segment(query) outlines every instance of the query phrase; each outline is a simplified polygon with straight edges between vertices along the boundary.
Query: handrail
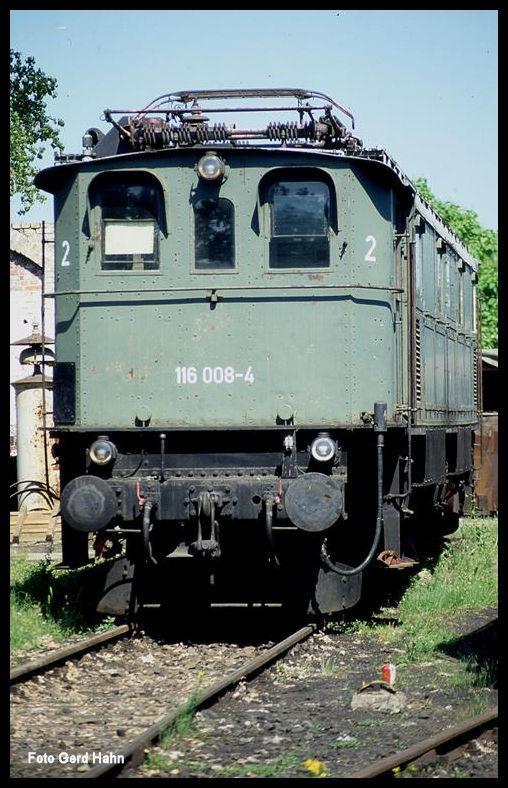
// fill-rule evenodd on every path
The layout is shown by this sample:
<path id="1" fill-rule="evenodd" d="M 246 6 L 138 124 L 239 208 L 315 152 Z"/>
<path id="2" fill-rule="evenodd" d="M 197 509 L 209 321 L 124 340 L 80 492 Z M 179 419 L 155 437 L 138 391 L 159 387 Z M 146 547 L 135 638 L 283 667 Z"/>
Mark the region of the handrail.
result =
<path id="1" fill-rule="evenodd" d="M 356 289 L 379 290 L 387 292 L 404 292 L 402 288 L 379 285 L 348 284 L 342 285 L 314 284 L 316 285 L 279 285 L 267 287 L 263 285 L 230 286 L 226 285 L 219 285 L 213 288 L 208 285 L 191 286 L 175 288 L 170 286 L 163 288 L 145 288 L 141 287 L 133 290 L 119 289 L 97 290 L 75 290 L 61 291 L 45 294 L 46 299 L 63 295 L 100 295 L 121 294 L 158 293 L 198 292 L 204 290 L 211 292 L 224 291 L 244 291 L 261 290 L 267 294 L 274 290 L 301 290 L 332 289 Z"/>
<path id="2" fill-rule="evenodd" d="M 167 111 L 167 107 L 163 110 L 157 102 L 166 103 L 179 102 L 186 103 L 197 100 L 229 99 L 234 98 L 261 98 L 292 97 L 301 101 L 305 99 L 322 99 L 350 118 L 353 130 L 355 126 L 355 120 L 351 112 L 326 94 L 316 91 L 298 88 L 246 88 L 240 89 L 196 90 L 171 92 L 160 95 L 143 108 L 136 110 L 121 109 L 117 110 L 109 109 L 104 111 L 106 117 L 112 114 L 128 114 L 141 115 L 148 111 L 153 112 Z M 208 111 L 214 111 L 231 112 L 238 110 L 235 108 L 222 108 Z M 274 109 L 269 107 L 249 108 L 249 111 L 260 111 Z M 278 107 L 277 110 L 294 109 Z M 311 109 L 319 109 L 322 107 L 307 107 Z M 297 109 L 304 109 L 300 104 Z"/>

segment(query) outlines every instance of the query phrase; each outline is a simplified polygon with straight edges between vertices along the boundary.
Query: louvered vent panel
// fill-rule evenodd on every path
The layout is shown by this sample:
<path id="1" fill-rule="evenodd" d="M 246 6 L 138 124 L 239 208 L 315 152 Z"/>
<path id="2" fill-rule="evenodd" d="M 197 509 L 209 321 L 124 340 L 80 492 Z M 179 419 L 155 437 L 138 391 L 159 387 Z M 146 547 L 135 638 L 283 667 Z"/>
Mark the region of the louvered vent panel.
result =
<path id="1" fill-rule="evenodd" d="M 422 395 L 422 371 L 421 348 L 421 337 L 420 320 L 417 318 L 415 322 L 415 345 L 414 349 L 415 359 L 415 394 L 417 403 L 421 403 Z"/>
<path id="2" fill-rule="evenodd" d="M 480 354 L 477 348 L 474 353 L 473 374 L 473 401 L 478 409 L 481 409 L 481 403 L 479 398 L 478 383 L 478 369 Z"/>

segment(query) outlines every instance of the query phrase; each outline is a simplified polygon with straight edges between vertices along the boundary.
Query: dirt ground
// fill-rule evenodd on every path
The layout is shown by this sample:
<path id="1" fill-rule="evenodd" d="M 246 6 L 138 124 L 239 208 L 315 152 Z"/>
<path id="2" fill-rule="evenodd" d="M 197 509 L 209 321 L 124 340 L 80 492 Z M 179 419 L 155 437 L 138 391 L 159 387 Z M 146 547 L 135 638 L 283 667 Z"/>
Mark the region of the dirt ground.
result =
<path id="1" fill-rule="evenodd" d="M 457 640 L 436 658 L 428 661 L 407 663 L 403 651 L 370 635 L 347 634 L 324 631 L 293 648 L 285 658 L 251 682 L 241 684 L 212 707 L 197 712 L 190 731 L 155 749 L 146 765 L 130 776 L 161 778 L 285 778 L 308 777 L 344 778 L 377 759 L 393 754 L 497 705 L 497 680 L 493 677 L 487 686 L 477 685 L 478 668 L 488 663 L 493 667 L 497 659 L 497 628 L 481 630 L 497 616 L 497 610 L 490 609 L 467 614 L 457 624 Z M 497 777 L 497 740 L 487 739 L 472 746 L 461 760 L 414 768 L 399 775 L 406 777 Z M 390 693 L 375 684 L 364 689 L 364 685 L 381 680 L 381 667 L 386 661 L 396 665 L 395 693 Z M 353 699 L 382 692 L 389 704 L 386 708 L 352 708 Z M 465 659 L 475 662 L 469 669 L 465 669 Z"/>

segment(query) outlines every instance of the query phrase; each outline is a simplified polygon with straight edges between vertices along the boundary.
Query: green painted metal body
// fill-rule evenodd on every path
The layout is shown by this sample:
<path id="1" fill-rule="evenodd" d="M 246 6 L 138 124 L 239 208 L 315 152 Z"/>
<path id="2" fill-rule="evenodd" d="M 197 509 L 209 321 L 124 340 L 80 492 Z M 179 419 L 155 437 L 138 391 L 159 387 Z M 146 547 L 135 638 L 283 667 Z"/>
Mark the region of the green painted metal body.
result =
<path id="1" fill-rule="evenodd" d="M 333 156 L 293 153 L 228 152 L 229 176 L 220 193 L 235 204 L 236 267 L 231 273 L 193 271 L 193 211 L 189 198 L 199 185 L 194 166 L 199 155 L 196 151 L 129 156 L 113 165 L 116 170 L 150 170 L 160 181 L 167 200 L 167 235 L 160 237 L 160 271 L 101 271 L 100 250 L 90 233 L 82 232 L 88 204 L 88 189 L 96 173 L 104 169 L 104 162 L 83 166 L 58 209 L 56 244 L 57 290 L 72 293 L 57 297 L 57 355 L 60 361 L 77 359 L 77 426 L 132 427 L 141 420 L 158 427 L 224 427 L 271 426 L 292 415 L 296 424 L 361 426 L 361 412 L 371 410 L 373 398 L 385 400 L 393 420 L 397 394 L 397 335 L 392 192 L 366 171 L 367 167 Z M 269 169 L 316 166 L 330 177 L 338 197 L 338 224 L 330 239 L 330 269 L 269 270 L 265 209 L 258 202 L 258 185 Z"/>
<path id="2" fill-rule="evenodd" d="M 235 269 L 199 272 L 194 267 L 193 198 L 201 187 L 195 167 L 203 149 L 130 154 L 69 167 L 66 179 L 60 167 L 56 201 L 56 359 L 76 362 L 76 428 L 125 427 L 204 428 L 270 427 L 288 419 L 296 425 L 354 428 L 364 426 L 363 415 L 376 399 L 388 403 L 388 424 L 401 424 L 413 393 L 414 425 L 467 424 L 475 422 L 475 330 L 473 310 L 474 271 L 462 264 L 462 315 L 457 314 L 460 258 L 456 251 L 444 258 L 436 250 L 440 235 L 427 211 L 425 233 L 415 232 L 412 223 L 421 216 L 392 171 L 382 163 L 315 151 L 229 150 L 223 153 L 229 173 L 219 192 L 235 206 Z M 96 176 L 103 171 L 151 173 L 161 185 L 165 206 L 165 226 L 159 237 L 160 268 L 156 271 L 101 271 L 101 248 L 96 239 L 88 191 Z M 269 269 L 269 235 L 267 207 L 260 200 L 260 184 L 268 172 L 311 169 L 328 177 L 336 200 L 336 219 L 330 232 L 330 267 L 326 269 Z M 397 232 L 396 213 L 404 215 L 404 232 Z M 414 266 L 408 266 L 408 255 L 414 254 Z"/>

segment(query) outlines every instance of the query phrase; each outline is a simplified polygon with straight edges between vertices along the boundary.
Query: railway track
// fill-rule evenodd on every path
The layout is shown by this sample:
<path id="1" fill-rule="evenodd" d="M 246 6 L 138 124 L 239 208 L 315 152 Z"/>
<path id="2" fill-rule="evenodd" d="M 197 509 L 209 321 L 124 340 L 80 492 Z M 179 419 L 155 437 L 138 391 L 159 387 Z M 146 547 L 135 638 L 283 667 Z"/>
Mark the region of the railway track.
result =
<path id="1" fill-rule="evenodd" d="M 411 692 L 408 714 L 394 715 L 351 714 L 349 706 L 350 693 L 379 657 L 379 645 L 360 642 L 353 636 L 330 636 L 315 627 L 304 627 L 274 645 L 267 641 L 251 647 L 217 643 L 217 631 L 212 625 L 213 642 L 195 645 L 194 640 L 176 643 L 159 642 L 146 637 L 126 638 L 122 627 L 98 637 L 111 637 L 111 643 L 90 643 L 93 653 L 83 654 L 84 641 L 72 659 L 54 652 L 51 665 L 30 666 L 31 678 L 25 670 L 12 686 L 15 693 L 30 687 L 25 697 L 27 728 L 14 712 L 13 776 L 54 776 L 95 778 L 123 776 L 145 777 L 145 770 L 138 770 L 148 749 L 168 757 L 160 736 L 172 727 L 183 712 L 196 712 L 197 738 L 201 719 L 212 733 L 199 753 L 191 742 L 190 772 L 176 763 L 154 776 L 221 776 L 220 772 L 201 770 L 229 762 L 240 770 L 245 760 L 268 766 L 280 757 L 266 745 L 273 732 L 274 741 L 287 740 L 278 749 L 288 751 L 296 739 L 308 736 L 310 764 L 326 763 L 327 775 L 360 779 L 401 776 L 480 776 L 478 769 L 490 777 L 496 775 L 497 747 L 497 709 L 493 692 L 490 712 L 457 725 L 452 723 L 468 711 L 462 693 L 458 693 L 456 712 L 448 703 L 451 694 L 435 689 L 447 674 L 453 661 L 439 660 L 425 668 L 420 680 L 411 668 L 412 686 L 401 684 Z M 86 763 L 26 764 L 28 752 L 75 758 L 88 754 Z M 143 707 L 155 698 L 149 713 L 135 720 L 131 707 L 132 686 L 140 684 L 137 702 Z M 116 716 L 104 710 L 103 694 L 108 708 L 116 697 L 120 710 Z M 287 776 L 302 776 L 303 756 Z M 318 677 L 322 665 L 334 668 L 328 679 Z M 380 734 L 379 744 L 367 744 L 373 733 Z M 83 735 L 83 729 L 91 723 L 93 737 Z M 241 713 L 236 698 L 248 698 Z M 488 763 L 475 766 L 485 750 Z M 31 724 L 44 714 L 44 727 Z M 485 637 L 492 624 L 476 630 Z M 50 740 L 46 730 L 61 726 Z M 221 731 L 232 731 L 230 741 Z M 111 732 L 109 739 L 97 734 Z M 438 728 L 442 734 L 428 736 Z M 286 776 L 285 771 L 268 776 Z M 259 739 L 251 739 L 258 728 Z M 205 755 L 199 764 L 195 757 Z M 181 742 L 175 748 L 185 750 Z"/>
<path id="2" fill-rule="evenodd" d="M 497 777 L 497 734 L 495 730 L 497 694 L 495 687 L 475 685 L 473 675 L 469 676 L 467 685 L 457 682 L 463 674 L 460 660 L 444 656 L 405 665 L 397 664 L 396 697 L 403 698 L 400 713 L 391 708 L 357 707 L 352 702 L 365 682 L 376 679 L 376 672 L 385 661 L 397 661 L 398 649 L 388 657 L 388 648 L 378 638 L 318 630 L 313 637 L 297 645 L 278 663 L 195 714 L 190 733 L 183 737 L 176 735 L 155 746 L 141 769 L 127 773 L 129 777 L 187 778 L 206 777 L 310 777 L 347 778 L 369 765 L 364 778 L 407 776 L 414 777 Z M 481 707 L 490 710 L 487 715 L 488 723 L 481 734 L 484 717 L 471 719 Z M 489 635 L 490 627 L 482 627 L 477 631 L 484 636 Z M 436 731 L 444 734 L 436 739 Z"/>
<path id="3" fill-rule="evenodd" d="M 484 731 L 496 729 L 498 722 L 498 708 L 496 707 L 486 713 L 479 715 L 434 736 L 428 737 L 407 749 L 394 755 L 375 762 L 349 775 L 349 779 L 371 779 L 392 776 L 412 766 L 418 768 L 429 765 L 432 770 L 433 764 L 438 763 L 443 759 L 449 762 L 457 759 L 464 755 L 466 746 L 472 741 L 479 738 Z"/>
<path id="4" fill-rule="evenodd" d="M 88 777 L 114 776 L 128 765 L 142 761 L 145 749 L 175 721 L 192 697 L 195 709 L 211 702 L 235 684 L 260 671 L 297 643 L 310 636 L 317 628 L 309 624 L 274 645 L 261 644 L 258 648 L 216 643 L 203 644 L 167 643 L 144 637 L 125 639 L 128 629 L 122 627 L 88 640 L 72 647 L 54 654 L 48 660 L 38 660 L 15 668 L 11 690 L 11 777 Z"/>
<path id="5" fill-rule="evenodd" d="M 81 655 L 107 643 L 115 641 L 132 633 L 132 628 L 128 625 L 122 625 L 112 629 L 87 637 L 35 659 L 24 662 L 11 668 L 10 673 L 10 685 L 29 679 L 36 674 L 42 673 L 57 666 L 66 660 Z"/>
<path id="6" fill-rule="evenodd" d="M 304 640 L 317 630 L 313 624 L 300 629 L 260 655 L 226 676 L 221 680 L 202 692 L 193 705 L 193 710 L 197 710 L 221 696 L 225 691 L 232 688 L 241 681 L 249 678 L 287 652 L 291 647 Z M 139 765 L 143 760 L 146 748 L 156 742 L 162 733 L 172 726 L 178 717 L 188 706 L 184 705 L 162 718 L 156 723 L 131 742 L 118 753 L 118 763 L 98 765 L 82 776 L 89 778 L 93 778 L 118 776 L 128 765 Z"/>

